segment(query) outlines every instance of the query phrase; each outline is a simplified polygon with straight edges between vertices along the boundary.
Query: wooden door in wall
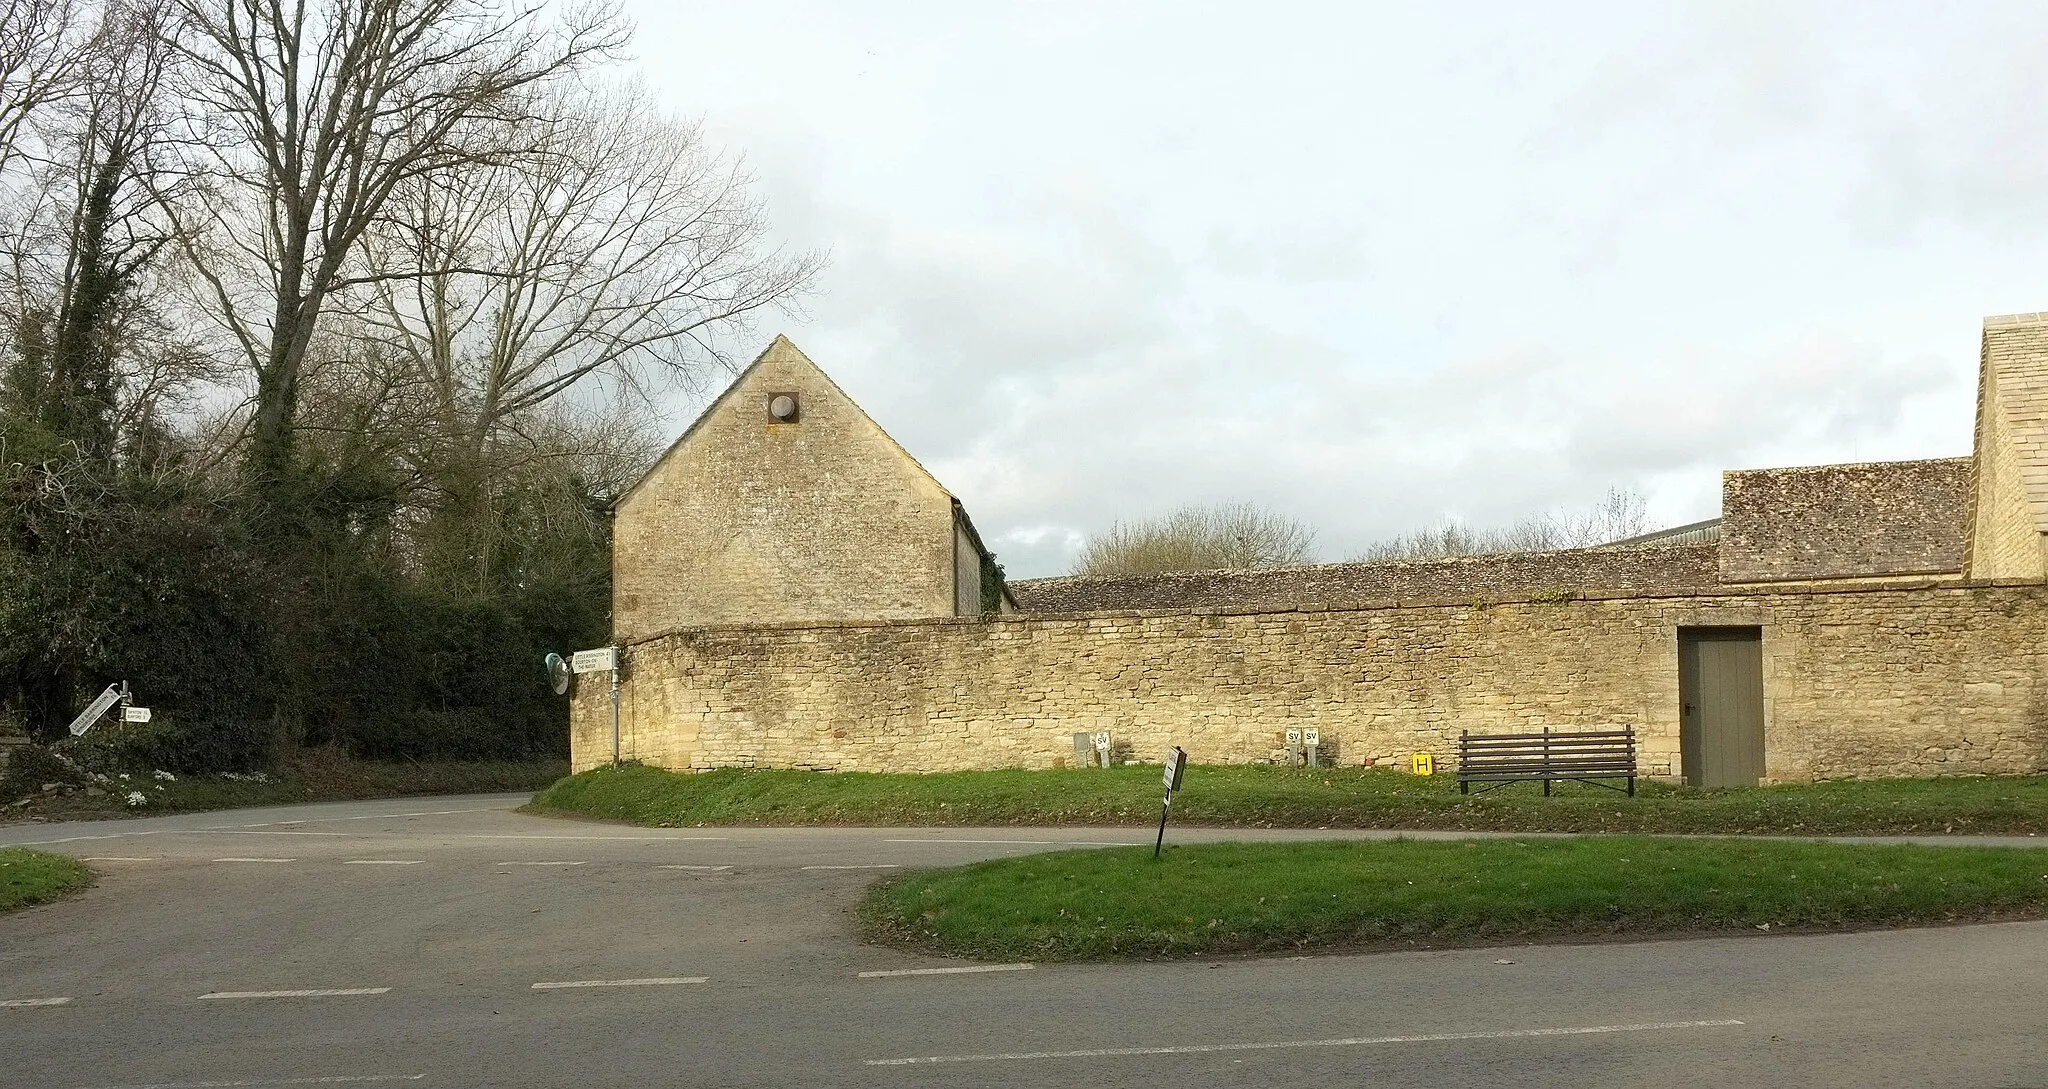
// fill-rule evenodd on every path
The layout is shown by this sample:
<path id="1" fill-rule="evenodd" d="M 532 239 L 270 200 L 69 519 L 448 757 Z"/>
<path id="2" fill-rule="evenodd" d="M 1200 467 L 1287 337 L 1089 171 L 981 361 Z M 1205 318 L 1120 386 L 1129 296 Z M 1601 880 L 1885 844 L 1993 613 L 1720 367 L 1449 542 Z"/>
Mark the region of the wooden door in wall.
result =
<path id="1" fill-rule="evenodd" d="M 1680 675 L 1682 772 L 1687 785 L 1708 787 L 1756 785 L 1765 772 L 1763 680 L 1761 662 L 1761 629 L 1757 627 L 1699 627 L 1678 629 Z"/>

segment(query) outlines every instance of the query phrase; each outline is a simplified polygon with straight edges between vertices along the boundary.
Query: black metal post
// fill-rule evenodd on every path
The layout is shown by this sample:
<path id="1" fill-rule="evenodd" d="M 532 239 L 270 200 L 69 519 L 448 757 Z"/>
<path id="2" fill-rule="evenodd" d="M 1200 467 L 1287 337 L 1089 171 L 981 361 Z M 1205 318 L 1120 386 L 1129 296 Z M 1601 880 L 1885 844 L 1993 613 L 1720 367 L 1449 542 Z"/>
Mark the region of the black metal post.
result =
<path id="1" fill-rule="evenodd" d="M 1155 842 L 1155 861 L 1159 859 L 1163 845 L 1163 837 L 1166 827 L 1172 792 L 1170 787 L 1165 792 L 1162 808 L 1162 814 L 1157 838 Z"/>

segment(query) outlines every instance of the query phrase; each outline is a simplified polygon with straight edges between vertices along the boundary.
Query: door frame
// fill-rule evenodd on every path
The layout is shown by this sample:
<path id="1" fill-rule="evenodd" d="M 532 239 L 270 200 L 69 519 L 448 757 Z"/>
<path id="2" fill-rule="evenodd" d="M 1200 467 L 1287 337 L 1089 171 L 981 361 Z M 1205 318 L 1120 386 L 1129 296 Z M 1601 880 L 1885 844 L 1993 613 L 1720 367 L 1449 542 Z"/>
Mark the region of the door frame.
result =
<path id="1" fill-rule="evenodd" d="M 1767 737 L 1768 733 L 1767 702 L 1764 697 L 1763 625 L 1685 625 L 1676 628 L 1679 675 L 1680 770 L 1684 782 L 1690 786 L 1703 786 L 1706 772 L 1705 698 L 1699 689 L 1701 668 L 1698 650 L 1701 643 L 1726 642 L 1746 642 L 1755 646 L 1757 678 L 1754 713 L 1756 725 L 1754 756 L 1758 783 L 1764 778 L 1768 760 Z"/>

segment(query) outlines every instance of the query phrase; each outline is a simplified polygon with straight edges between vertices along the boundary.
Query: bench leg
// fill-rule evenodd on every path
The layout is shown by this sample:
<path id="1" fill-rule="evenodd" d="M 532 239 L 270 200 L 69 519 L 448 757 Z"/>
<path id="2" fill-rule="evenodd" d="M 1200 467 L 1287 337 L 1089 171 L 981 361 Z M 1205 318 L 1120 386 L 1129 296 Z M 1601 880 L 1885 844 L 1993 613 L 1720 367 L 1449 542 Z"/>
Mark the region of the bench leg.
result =
<path id="1" fill-rule="evenodd" d="M 1552 780 L 1545 779 L 1543 785 L 1544 796 L 1548 797 L 1552 795 Z"/>
<path id="2" fill-rule="evenodd" d="M 1635 794 L 1636 782 L 1635 776 L 1629 776 L 1627 786 L 1627 795 L 1632 798 Z"/>

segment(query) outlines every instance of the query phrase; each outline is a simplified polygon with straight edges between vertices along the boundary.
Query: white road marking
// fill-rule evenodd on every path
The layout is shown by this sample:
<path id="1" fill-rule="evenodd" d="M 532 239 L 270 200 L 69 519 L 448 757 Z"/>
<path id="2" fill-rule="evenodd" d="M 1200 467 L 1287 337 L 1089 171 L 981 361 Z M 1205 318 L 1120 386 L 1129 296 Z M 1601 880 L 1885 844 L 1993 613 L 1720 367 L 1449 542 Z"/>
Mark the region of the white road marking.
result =
<path id="1" fill-rule="evenodd" d="M 871 1060 L 863 1061 L 869 1067 L 948 1063 L 1187 1054 L 1308 1048 L 1551 1037 L 1735 1026 L 1744 1025 L 1740 1020 L 1723 1019 L 1563 1028 L 1509 1030 L 1248 1043 L 1094 1049 L 1084 1050 L 936 1056 Z"/>
<path id="2" fill-rule="evenodd" d="M 896 844 L 969 844 L 982 845 L 1005 844 L 1030 845 L 1054 845 L 1063 841 L 1010 839 L 995 840 L 923 838 L 919 839 L 885 839 L 880 842 Z"/>
<path id="3" fill-rule="evenodd" d="M 670 869 L 692 871 L 704 871 L 709 872 L 724 871 L 732 869 L 732 865 L 693 865 L 668 864 L 655 866 L 659 869 Z"/>
<path id="4" fill-rule="evenodd" d="M 1139 841 L 1081 841 L 1009 839 L 998 840 L 927 838 L 923 839 L 885 839 L 880 842 L 899 844 L 956 844 L 979 845 L 1051 845 L 1074 846 L 1143 846 Z"/>
<path id="5" fill-rule="evenodd" d="M 366 836 L 359 833 L 299 831 L 263 831 L 251 826 L 246 829 L 222 828 L 176 829 L 160 829 L 55 838 L 46 840 L 10 842 L 0 846 L 39 846 L 140 836 L 165 835 L 255 834 L 312 835 L 349 838 Z M 487 840 L 563 840 L 636 843 L 649 842 L 727 842 L 731 837 L 684 835 L 569 835 L 547 834 L 491 834 L 469 833 L 454 835 L 448 838 Z M 340 820 L 358 818 L 330 818 Z"/>
<path id="6" fill-rule="evenodd" d="M 159 860 L 154 857 L 126 856 L 87 856 L 80 860 L 87 862 L 149 862 Z"/>
<path id="7" fill-rule="evenodd" d="M 96 835 L 87 835 L 67 837 L 38 841 L 24 841 L 4 845 L 9 846 L 37 846 L 73 842 L 91 841 L 160 834 L 162 830 L 143 830 L 145 831 L 125 832 Z"/>
<path id="8" fill-rule="evenodd" d="M 74 1000 L 70 997 L 50 997 L 44 998 L 0 1000 L 0 1008 L 43 1007 L 66 1005 Z"/>
<path id="9" fill-rule="evenodd" d="M 410 818 L 431 815 L 447 815 L 484 812 L 509 812 L 503 807 L 482 807 L 432 811 L 418 811 L 394 813 L 381 813 L 323 818 L 309 818 L 297 820 L 239 825 L 243 828 L 261 828 L 272 824 L 283 825 L 345 821 Z"/>
<path id="10" fill-rule="evenodd" d="M 95 1089 L 233 1089 L 239 1087 L 350 1084 L 395 1081 L 419 1081 L 427 1076 L 423 1073 L 410 1075 L 369 1075 L 304 1077 L 271 1079 L 223 1080 L 177 1083 L 154 1083 L 95 1087 Z"/>
<path id="11" fill-rule="evenodd" d="M 1033 963 L 1013 963 L 1007 964 L 908 969 L 863 971 L 858 974 L 860 978 L 965 974 L 1023 971 L 1036 969 Z"/>
<path id="12" fill-rule="evenodd" d="M 353 834 L 340 832 L 268 829 L 264 830 L 240 829 L 212 829 L 208 830 L 197 830 L 186 834 L 229 835 L 239 834 L 254 835 L 281 835 L 339 837 L 348 837 Z"/>
<path id="13" fill-rule="evenodd" d="M 677 841 L 726 841 L 730 837 L 702 836 L 657 836 L 609 835 L 605 836 L 583 835 L 524 834 L 459 834 L 451 838 L 501 840 L 562 840 L 616 842 Z"/>
<path id="14" fill-rule="evenodd" d="M 293 858 L 258 857 L 222 857 L 213 859 L 210 861 L 221 863 L 289 863 L 297 860 Z"/>
<path id="15" fill-rule="evenodd" d="M 710 977 L 655 977 L 651 978 L 554 982 L 541 982 L 532 984 L 531 989 L 539 990 L 548 989 L 583 988 L 696 984 L 707 983 Z"/>
<path id="16" fill-rule="evenodd" d="M 504 861 L 494 864 L 500 866 L 520 866 L 543 867 L 566 866 L 578 866 L 585 865 L 586 861 Z"/>
<path id="17" fill-rule="evenodd" d="M 810 865 L 799 867 L 803 870 L 849 870 L 888 869 L 901 868 L 895 864 L 854 864 L 850 865 Z"/>
<path id="18" fill-rule="evenodd" d="M 392 988 L 386 987 L 372 988 L 310 989 L 228 992 L 211 992 L 197 996 L 204 1000 L 235 999 L 320 997 L 371 995 L 388 993 Z"/>
<path id="19" fill-rule="evenodd" d="M 347 860 L 342 864 L 355 865 L 390 865 L 401 866 L 423 864 L 424 860 L 400 860 L 378 859 L 358 859 L 354 860 Z"/>

